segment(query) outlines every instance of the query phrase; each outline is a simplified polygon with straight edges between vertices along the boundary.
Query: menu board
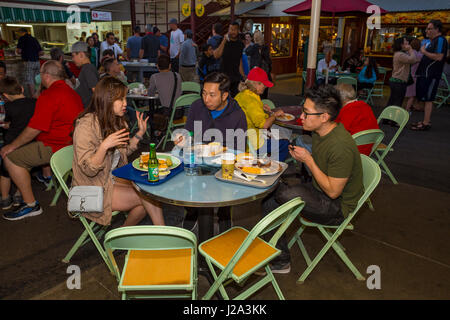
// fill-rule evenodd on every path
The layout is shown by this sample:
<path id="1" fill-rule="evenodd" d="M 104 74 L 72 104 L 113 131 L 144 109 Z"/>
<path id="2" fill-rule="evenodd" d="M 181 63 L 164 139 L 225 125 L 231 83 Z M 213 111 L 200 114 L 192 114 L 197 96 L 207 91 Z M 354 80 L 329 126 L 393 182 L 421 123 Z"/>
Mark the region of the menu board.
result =
<path id="1" fill-rule="evenodd" d="M 395 13 L 388 13 L 381 16 L 382 24 L 427 24 L 431 20 L 435 19 L 436 20 L 441 20 L 442 23 L 450 23 L 450 11 L 435 11 L 431 12 L 417 12 Z"/>

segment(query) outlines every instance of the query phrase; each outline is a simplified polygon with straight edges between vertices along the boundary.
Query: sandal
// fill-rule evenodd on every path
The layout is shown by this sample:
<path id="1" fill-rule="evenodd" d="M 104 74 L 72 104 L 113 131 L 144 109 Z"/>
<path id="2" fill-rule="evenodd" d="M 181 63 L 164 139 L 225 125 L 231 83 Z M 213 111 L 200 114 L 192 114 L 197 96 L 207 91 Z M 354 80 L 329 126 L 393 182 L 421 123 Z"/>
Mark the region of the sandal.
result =
<path id="1" fill-rule="evenodd" d="M 414 126 L 414 125 L 411 126 L 411 130 L 418 131 L 427 131 L 431 129 L 431 124 L 425 124 L 422 122 L 418 123 L 418 124 Z"/>

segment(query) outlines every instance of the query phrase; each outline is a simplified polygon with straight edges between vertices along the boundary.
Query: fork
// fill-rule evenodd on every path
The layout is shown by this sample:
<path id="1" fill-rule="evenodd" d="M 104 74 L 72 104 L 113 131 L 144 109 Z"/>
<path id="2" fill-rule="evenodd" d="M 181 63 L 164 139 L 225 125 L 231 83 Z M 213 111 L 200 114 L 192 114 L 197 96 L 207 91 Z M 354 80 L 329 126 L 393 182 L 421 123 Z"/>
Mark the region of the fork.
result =
<path id="1" fill-rule="evenodd" d="M 241 172 L 241 174 L 242 176 L 250 181 L 256 181 L 260 182 L 264 184 L 266 183 L 266 181 L 261 179 L 257 179 L 256 177 L 252 175 L 248 175 L 244 173 Z"/>

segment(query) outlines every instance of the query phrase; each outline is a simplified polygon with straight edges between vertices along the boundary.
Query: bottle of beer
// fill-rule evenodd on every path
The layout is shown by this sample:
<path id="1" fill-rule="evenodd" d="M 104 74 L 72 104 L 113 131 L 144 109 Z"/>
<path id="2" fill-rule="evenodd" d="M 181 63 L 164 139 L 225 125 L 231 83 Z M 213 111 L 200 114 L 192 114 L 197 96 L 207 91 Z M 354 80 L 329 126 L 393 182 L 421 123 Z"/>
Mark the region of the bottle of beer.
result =
<path id="1" fill-rule="evenodd" d="M 159 181 L 159 173 L 158 162 L 156 152 L 156 147 L 154 143 L 150 143 L 150 147 L 148 167 L 148 181 L 151 182 L 155 182 Z"/>

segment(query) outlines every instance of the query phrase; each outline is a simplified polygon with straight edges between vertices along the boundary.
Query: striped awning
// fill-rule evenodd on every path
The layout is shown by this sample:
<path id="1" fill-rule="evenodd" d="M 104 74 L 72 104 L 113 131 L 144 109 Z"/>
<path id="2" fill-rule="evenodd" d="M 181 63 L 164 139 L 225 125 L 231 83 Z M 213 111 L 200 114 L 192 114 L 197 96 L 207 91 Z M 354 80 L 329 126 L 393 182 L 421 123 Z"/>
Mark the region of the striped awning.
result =
<path id="1" fill-rule="evenodd" d="M 65 11 L 59 10 L 31 9 L 27 8 L 5 7 L 0 7 L 0 23 L 16 23 L 20 22 L 37 23 L 66 23 L 70 15 L 70 14 Z M 91 19 L 90 12 L 80 12 L 80 23 L 90 23 Z"/>

